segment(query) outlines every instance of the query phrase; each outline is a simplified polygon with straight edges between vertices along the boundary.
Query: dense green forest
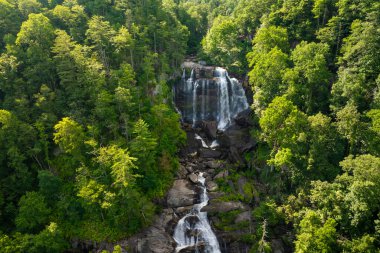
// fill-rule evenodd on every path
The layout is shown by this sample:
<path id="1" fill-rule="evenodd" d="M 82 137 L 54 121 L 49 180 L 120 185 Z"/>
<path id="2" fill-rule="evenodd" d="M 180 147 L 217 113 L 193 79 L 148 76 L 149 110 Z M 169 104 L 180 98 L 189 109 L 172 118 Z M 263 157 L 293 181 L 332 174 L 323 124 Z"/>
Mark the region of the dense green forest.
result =
<path id="1" fill-rule="evenodd" d="M 246 156 L 248 167 L 235 173 L 246 173 L 269 188 L 258 210 L 271 227 L 283 222 L 292 228 L 294 252 L 379 252 L 380 240 L 380 2 L 373 0 L 65 0 L 0 0 L 0 252 L 62 252 L 71 248 L 71 240 L 116 241 L 131 236 L 150 224 L 155 214 L 160 211 L 160 200 L 170 186 L 179 165 L 178 150 L 187 140 L 172 102 L 172 84 L 181 73 L 180 65 L 186 55 L 195 55 L 211 64 L 223 66 L 236 75 L 247 77 L 254 94 L 252 108 L 256 124 L 250 132 L 258 142 L 257 148 Z M 264 240 L 259 248 L 261 252 L 270 252 Z M 260 251 L 253 247 L 252 252 Z"/>

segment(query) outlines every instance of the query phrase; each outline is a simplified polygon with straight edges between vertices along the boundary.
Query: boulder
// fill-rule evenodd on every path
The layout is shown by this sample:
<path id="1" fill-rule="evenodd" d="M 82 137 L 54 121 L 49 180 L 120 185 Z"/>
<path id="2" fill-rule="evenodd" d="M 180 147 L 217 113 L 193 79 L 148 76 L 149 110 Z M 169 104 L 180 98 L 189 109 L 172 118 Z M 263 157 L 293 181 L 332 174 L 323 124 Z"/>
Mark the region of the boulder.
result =
<path id="1" fill-rule="evenodd" d="M 173 210 L 174 209 L 169 208 L 167 209 L 163 209 L 160 215 L 156 220 L 155 218 L 155 223 L 154 223 L 156 227 L 165 228 L 167 227 L 171 220 L 175 219 L 175 214 Z"/>
<path id="2" fill-rule="evenodd" d="M 236 116 L 234 120 L 237 125 L 244 127 L 250 127 L 254 125 L 253 118 L 253 111 L 249 108 L 241 112 Z"/>
<path id="3" fill-rule="evenodd" d="M 194 184 L 198 183 L 198 175 L 194 173 L 191 173 L 188 177 L 190 181 L 194 183 Z"/>
<path id="4" fill-rule="evenodd" d="M 230 201 L 226 202 L 222 202 L 217 200 L 211 200 L 209 203 L 209 205 L 202 208 L 201 211 L 206 212 L 214 213 L 227 212 L 235 210 L 240 210 L 244 211 L 248 210 L 248 207 L 244 205 L 240 202 Z"/>
<path id="5" fill-rule="evenodd" d="M 235 146 L 231 146 L 229 150 L 229 157 L 228 155 L 229 160 L 233 163 L 237 163 L 238 164 L 243 165 L 245 164 L 245 160 L 243 159 L 242 155 Z"/>
<path id="6" fill-rule="evenodd" d="M 164 231 L 155 227 L 150 227 L 138 237 L 138 239 L 135 238 L 130 240 L 130 244 L 133 252 L 142 253 L 170 253 L 174 252 L 176 243 L 171 236 Z"/>
<path id="7" fill-rule="evenodd" d="M 232 126 L 219 135 L 218 138 L 219 145 L 224 148 L 228 148 L 232 146 L 233 146 L 239 149 L 239 148 L 243 148 L 248 142 L 250 142 L 251 137 L 250 136 L 249 129 L 247 128 L 241 128 L 237 126 Z"/>
<path id="8" fill-rule="evenodd" d="M 225 178 L 228 176 L 228 171 L 226 170 L 224 170 L 220 172 L 214 177 L 214 180 L 218 179 Z"/>
<path id="9" fill-rule="evenodd" d="M 215 121 L 203 121 L 202 124 L 202 129 L 205 133 L 208 138 L 212 140 L 216 139 L 217 135 L 217 122 Z"/>
<path id="10" fill-rule="evenodd" d="M 238 190 L 239 194 L 243 195 L 244 197 L 248 197 L 250 196 L 246 196 L 246 194 L 244 188 L 245 186 L 248 182 L 247 178 L 243 176 L 239 177 L 237 182 Z"/>
<path id="11" fill-rule="evenodd" d="M 214 70 L 215 68 L 211 66 L 205 66 L 205 62 L 201 62 L 197 63 L 192 61 L 184 61 L 181 65 L 182 70 L 184 67 L 187 71 L 187 73 L 190 73 L 193 68 L 195 71 L 196 78 L 212 78 L 214 74 Z"/>
<path id="12" fill-rule="evenodd" d="M 173 186 L 169 191 L 167 195 L 167 204 L 169 207 L 173 207 L 188 206 L 193 204 L 195 199 L 196 195 L 195 191 L 192 189 L 188 180 L 181 179 L 179 180 L 175 180 L 173 184 Z"/>
<path id="13" fill-rule="evenodd" d="M 193 207 L 192 205 L 189 206 L 179 207 L 175 209 L 175 214 L 179 217 L 181 217 L 185 215 L 194 208 Z"/>
<path id="14" fill-rule="evenodd" d="M 251 219 L 251 213 L 250 211 L 246 211 L 244 212 L 243 212 L 237 215 L 237 217 L 235 219 L 235 223 L 245 222 L 249 222 Z"/>
<path id="15" fill-rule="evenodd" d="M 183 165 L 180 165 L 180 166 L 176 174 L 177 178 L 182 179 L 186 179 L 188 171 L 187 170 Z"/>
<path id="16" fill-rule="evenodd" d="M 204 249 L 205 251 L 205 246 L 204 242 L 200 242 L 195 246 L 189 246 L 180 250 L 178 253 L 192 253 L 197 252 L 201 253 L 205 252 Z"/>
<path id="17" fill-rule="evenodd" d="M 219 190 L 218 189 L 218 185 L 213 181 L 208 181 L 206 184 L 206 186 L 207 190 L 211 192 Z"/>
<path id="18" fill-rule="evenodd" d="M 205 162 L 206 167 L 213 169 L 216 169 L 221 167 L 222 165 L 222 163 L 216 160 L 213 160 Z"/>
<path id="19" fill-rule="evenodd" d="M 199 150 L 199 154 L 201 158 L 220 158 L 222 154 L 221 152 L 217 150 L 213 150 L 202 148 L 200 149 Z"/>
<path id="20" fill-rule="evenodd" d="M 207 172 L 210 176 L 215 175 L 215 169 L 208 169 Z"/>
<path id="21" fill-rule="evenodd" d="M 184 149 L 184 153 L 189 155 L 197 151 L 198 148 L 202 146 L 201 141 L 195 139 L 194 132 L 192 131 L 188 131 L 187 134 L 187 142 L 186 149 Z"/>
<path id="22" fill-rule="evenodd" d="M 189 173 L 192 173 L 194 170 L 192 166 L 187 166 L 186 169 Z"/>
<path id="23" fill-rule="evenodd" d="M 208 194 L 209 200 L 211 200 L 223 197 L 225 194 L 226 193 L 220 192 L 209 192 Z"/>

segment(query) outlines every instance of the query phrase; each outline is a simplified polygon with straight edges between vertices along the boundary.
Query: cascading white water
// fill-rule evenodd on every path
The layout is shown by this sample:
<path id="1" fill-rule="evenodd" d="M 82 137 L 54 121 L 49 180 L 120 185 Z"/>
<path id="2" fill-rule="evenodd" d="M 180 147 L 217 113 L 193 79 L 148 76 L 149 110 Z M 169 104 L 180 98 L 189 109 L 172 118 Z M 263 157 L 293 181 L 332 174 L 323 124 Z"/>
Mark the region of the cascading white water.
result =
<path id="1" fill-rule="evenodd" d="M 176 104 L 180 111 L 184 122 L 190 123 L 194 126 L 196 126 L 202 121 L 216 121 L 219 130 L 224 130 L 228 127 L 233 124 L 233 120 L 238 114 L 240 112 L 248 108 L 249 106 L 246 98 L 244 89 L 237 79 L 230 77 L 225 69 L 218 67 L 214 69 L 213 78 L 201 78 L 202 74 L 196 74 L 194 68 L 191 72 L 190 77 L 186 80 L 186 73 L 184 70 L 182 77 L 182 81 L 176 85 L 175 94 L 175 98 Z"/>
<path id="2" fill-rule="evenodd" d="M 193 119 L 192 121 L 194 127 L 197 120 L 197 92 L 198 84 L 199 84 L 197 80 L 194 84 L 193 91 L 193 106 L 192 104 L 193 110 Z"/>
<path id="3" fill-rule="evenodd" d="M 219 102 L 218 125 L 218 129 L 224 129 L 229 125 L 231 124 L 231 114 L 229 90 L 228 87 L 227 72 L 226 70 L 218 67 L 215 71 L 218 79 L 220 99 Z"/>
<path id="4" fill-rule="evenodd" d="M 203 148 L 205 148 L 215 150 L 218 146 L 219 148 L 219 144 L 217 140 L 213 140 L 211 144 L 209 145 L 208 146 L 206 142 L 200 135 L 196 134 L 195 135 L 195 139 L 200 140 Z"/>
<path id="5" fill-rule="evenodd" d="M 220 253 L 219 243 L 215 235 L 212 230 L 207 217 L 207 212 L 201 212 L 201 209 L 208 204 L 209 197 L 208 199 L 207 191 L 205 185 L 205 178 L 201 171 L 198 175 L 198 181 L 202 190 L 200 196 L 200 203 L 194 205 L 190 213 L 189 213 L 180 219 L 175 229 L 173 237 L 177 244 L 176 252 L 180 252 L 183 248 L 194 247 L 197 249 L 197 245 L 204 245 L 204 253 Z"/>

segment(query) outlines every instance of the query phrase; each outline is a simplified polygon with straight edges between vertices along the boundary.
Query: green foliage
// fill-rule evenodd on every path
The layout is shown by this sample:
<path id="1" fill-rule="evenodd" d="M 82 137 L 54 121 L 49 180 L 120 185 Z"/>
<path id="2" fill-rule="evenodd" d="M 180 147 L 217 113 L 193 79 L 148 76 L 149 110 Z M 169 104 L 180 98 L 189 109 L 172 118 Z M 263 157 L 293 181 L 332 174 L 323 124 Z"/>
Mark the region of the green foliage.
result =
<path id="1" fill-rule="evenodd" d="M 249 78 L 254 93 L 253 97 L 254 101 L 253 105 L 257 114 L 260 115 L 261 113 L 269 104 L 274 98 L 275 96 L 283 94 L 286 90 L 286 86 L 282 85 L 282 80 L 284 76 L 284 72 L 288 65 L 288 56 L 284 53 L 276 46 L 267 53 L 259 53 L 254 56 L 250 64 L 252 69 L 249 73 Z"/>
<path id="2" fill-rule="evenodd" d="M 238 71 L 242 67 L 241 63 L 244 56 L 240 53 L 242 53 L 242 43 L 236 39 L 238 36 L 238 27 L 236 22 L 232 19 L 228 17 L 219 16 L 214 20 L 214 24 L 203 40 L 202 45 L 204 53 L 210 56 L 217 63 L 230 68 Z"/>
<path id="3" fill-rule="evenodd" d="M 339 172 L 338 164 L 343 157 L 344 146 L 336 128 L 329 117 L 320 113 L 308 117 L 310 132 L 309 136 L 308 166 L 307 168 L 312 177 L 316 179 L 321 179 L 332 180 Z"/>
<path id="4" fill-rule="evenodd" d="M 347 104 L 343 109 L 337 112 L 337 128 L 340 134 L 345 137 L 348 141 L 350 146 L 349 146 L 351 154 L 355 154 L 358 143 L 360 139 L 360 135 L 362 130 L 363 125 L 360 119 L 360 114 L 357 110 L 356 106 L 351 104 Z"/>
<path id="5" fill-rule="evenodd" d="M 276 203 L 272 200 L 267 200 L 269 201 L 261 202 L 259 207 L 255 208 L 252 213 L 254 219 L 258 221 L 262 221 L 266 220 L 268 226 L 274 226 L 283 221 L 283 219 L 282 215 L 278 210 Z"/>
<path id="6" fill-rule="evenodd" d="M 20 199 L 19 206 L 19 213 L 16 219 L 16 223 L 17 227 L 20 231 L 31 232 L 39 231 L 46 223 L 49 217 L 48 216 L 51 211 L 46 205 L 44 197 L 40 194 L 36 192 L 28 192 Z"/>
<path id="7" fill-rule="evenodd" d="M 318 214 L 312 211 L 307 211 L 304 217 L 300 223 L 300 231 L 297 237 L 295 253 L 296 252 L 300 253 L 305 252 L 335 252 L 336 248 L 337 241 L 336 228 L 335 230 L 336 223 L 333 219 L 329 219 L 323 223 L 318 215 Z"/>
<path id="8" fill-rule="evenodd" d="M 64 251 L 68 247 L 68 243 L 65 240 L 63 236 L 62 232 L 59 228 L 56 223 L 52 222 L 48 225 L 47 225 L 45 229 L 38 234 L 34 236 L 31 247 L 26 250 L 32 253 L 35 252 L 39 252 L 44 253 L 42 252 L 50 253 L 48 252 L 57 253 Z"/>
<path id="9" fill-rule="evenodd" d="M 64 117 L 59 123 L 54 126 L 56 132 L 54 135 L 54 142 L 60 146 L 63 151 L 70 153 L 81 152 L 79 151 L 83 143 L 85 138 L 83 128 L 76 122 L 68 117 Z"/>
<path id="10" fill-rule="evenodd" d="M 263 134 L 262 138 L 269 144 L 272 149 L 270 160 L 268 160 L 268 163 L 289 175 L 293 183 L 300 183 L 303 177 L 302 173 L 299 169 L 305 161 L 305 157 L 308 125 L 307 118 L 305 114 L 297 109 L 292 102 L 283 97 L 276 97 L 264 112 L 260 120 L 260 124 Z"/>
<path id="11" fill-rule="evenodd" d="M 62 185 L 63 183 L 60 177 L 53 175 L 51 172 L 42 170 L 38 172 L 39 187 L 39 191 L 44 197 L 47 202 L 48 203 L 52 203 L 58 199 L 60 194 Z"/>
<path id="12" fill-rule="evenodd" d="M 103 147 L 99 149 L 99 154 L 96 159 L 99 164 L 106 170 L 111 167 L 111 171 L 110 173 L 113 178 L 113 185 L 116 187 L 126 187 L 130 184 L 134 183 L 133 176 L 131 172 L 135 167 L 134 163 L 137 159 L 129 156 L 129 153 L 125 150 L 121 149 L 114 145 L 108 147 Z"/>
<path id="13" fill-rule="evenodd" d="M 9 252 L 63 252 L 70 246 L 64 242 L 76 238 L 80 240 L 113 241 L 129 236 L 151 223 L 156 207 L 153 203 L 153 197 L 163 196 L 173 177 L 178 165 L 177 150 L 184 143 L 185 135 L 180 127 L 179 117 L 168 104 L 171 87 L 165 84 L 179 66 L 187 49 L 188 28 L 180 23 L 176 12 L 168 5 L 156 0 L 146 2 L 104 1 L 47 1 L 25 0 L 16 1 L 0 0 L 0 224 L 0 228 L 7 233 L 1 236 L 1 245 Z M 161 85 L 159 94 L 152 92 L 157 84 Z"/>
<path id="14" fill-rule="evenodd" d="M 329 89 L 328 88 L 329 80 L 331 75 L 327 67 L 327 62 L 326 60 L 329 48 L 327 44 L 308 43 L 303 41 L 292 51 L 291 58 L 294 64 L 293 68 L 285 73 L 284 80 L 288 85 L 288 90 L 289 98 L 293 101 L 304 111 L 309 114 L 327 110 L 328 93 Z"/>
<path id="15" fill-rule="evenodd" d="M 379 3 L 375 1 L 297 0 L 224 0 L 162 0 L 129 1 L 73 0 L 0 0 L 0 230 L 0 252 L 61 252 L 69 249 L 69 240 L 115 241 L 130 236 L 151 223 L 158 203 L 170 185 L 179 165 L 178 150 L 187 138 L 171 105 L 171 84 L 186 53 L 203 58 L 212 63 L 227 67 L 231 74 L 248 75 L 253 93 L 253 108 L 260 125 L 250 128 L 260 142 L 254 152 L 244 156 L 250 159 L 249 171 L 229 169 L 228 181 L 220 180 L 220 189 L 227 192 L 225 200 L 241 201 L 253 206 L 262 192 L 277 201 L 263 201 L 252 213 L 261 221 L 254 234 L 243 234 L 240 239 L 251 244 L 253 252 L 269 252 L 275 226 L 283 226 L 283 218 L 292 226 L 296 252 L 375 252 L 379 247 L 379 201 L 380 109 Z M 237 213 L 222 216 L 224 230 L 246 229 L 247 223 L 228 225 L 235 220 Z M 287 217 L 282 217 L 277 206 L 282 204 Z M 242 173 L 246 179 L 245 185 L 238 185 Z"/>
<path id="16" fill-rule="evenodd" d="M 378 248 L 376 248 L 375 243 L 375 238 L 370 236 L 371 235 L 364 235 L 364 236 L 358 239 L 353 239 L 355 240 L 351 241 L 344 242 L 343 247 L 343 252 L 356 252 L 360 253 L 369 252 L 378 252 Z"/>
<path id="17" fill-rule="evenodd" d="M 339 59 L 340 67 L 338 73 L 338 81 L 332 86 L 333 102 L 333 109 L 344 106 L 344 101 L 349 101 L 358 107 L 360 111 L 367 109 L 372 102 L 372 95 L 371 93 L 376 86 L 376 78 L 378 78 L 380 67 L 380 57 L 372 52 L 379 50 L 379 21 L 375 17 L 374 13 L 369 11 L 367 20 L 356 20 L 352 22 L 350 35 L 343 40 L 342 50 L 342 55 Z M 374 8 L 378 8 L 378 4 L 373 4 Z"/>

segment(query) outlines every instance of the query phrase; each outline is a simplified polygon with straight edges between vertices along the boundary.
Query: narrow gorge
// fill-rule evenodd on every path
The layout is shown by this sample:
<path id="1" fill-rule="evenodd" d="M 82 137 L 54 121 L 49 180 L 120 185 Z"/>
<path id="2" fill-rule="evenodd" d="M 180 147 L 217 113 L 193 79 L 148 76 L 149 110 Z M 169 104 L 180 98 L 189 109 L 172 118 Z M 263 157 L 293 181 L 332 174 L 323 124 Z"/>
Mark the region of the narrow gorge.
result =
<path id="1" fill-rule="evenodd" d="M 187 145 L 180 150 L 180 167 L 172 187 L 161 204 L 164 208 L 154 224 L 139 235 L 129 240 L 134 252 L 177 253 L 195 252 L 204 253 L 248 252 L 249 246 L 239 239 L 241 234 L 250 233 L 249 225 L 235 231 L 224 231 L 221 217 L 226 213 L 234 212 L 238 215 L 235 219 L 237 224 L 250 224 L 250 206 L 238 200 L 228 199 L 227 194 L 219 189 L 219 183 L 227 182 L 229 170 L 244 165 L 244 152 L 252 150 L 256 144 L 249 134 L 249 127 L 253 125 L 250 119 L 250 111 L 243 86 L 237 79 L 229 77 L 228 73 L 225 69 L 201 65 L 191 62 L 184 62 L 182 77 L 173 88 L 176 108 L 182 117 L 182 126 L 187 135 Z M 241 178 L 237 185 L 237 191 L 244 193 L 243 186 L 247 183 L 245 178 Z"/>

